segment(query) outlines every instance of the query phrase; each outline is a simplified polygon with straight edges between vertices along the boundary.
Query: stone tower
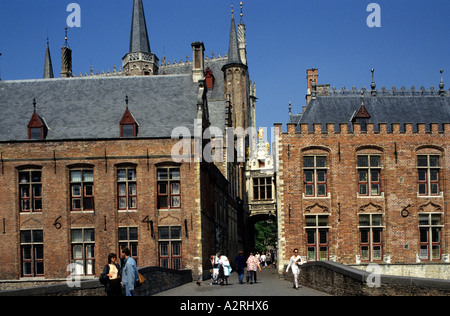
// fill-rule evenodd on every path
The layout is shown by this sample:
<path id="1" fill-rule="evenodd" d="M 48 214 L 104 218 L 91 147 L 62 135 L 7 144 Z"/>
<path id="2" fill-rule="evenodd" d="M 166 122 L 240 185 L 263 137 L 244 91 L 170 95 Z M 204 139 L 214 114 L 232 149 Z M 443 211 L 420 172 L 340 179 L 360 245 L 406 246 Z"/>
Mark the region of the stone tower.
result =
<path id="1" fill-rule="evenodd" d="M 131 76 L 156 75 L 158 74 L 159 64 L 159 60 L 156 55 L 151 53 L 143 4 L 143 0 L 134 0 L 133 5 L 132 21 L 129 52 L 123 57 L 123 68 L 126 75 Z"/>

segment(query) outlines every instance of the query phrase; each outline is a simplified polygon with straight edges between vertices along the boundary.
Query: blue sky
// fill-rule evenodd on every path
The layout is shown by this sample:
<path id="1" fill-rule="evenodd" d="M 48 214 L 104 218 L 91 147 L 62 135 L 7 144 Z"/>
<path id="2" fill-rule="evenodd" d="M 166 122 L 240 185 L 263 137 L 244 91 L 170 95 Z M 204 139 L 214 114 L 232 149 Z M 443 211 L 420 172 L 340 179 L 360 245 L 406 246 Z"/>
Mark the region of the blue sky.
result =
<path id="1" fill-rule="evenodd" d="M 377 88 L 395 86 L 437 88 L 440 80 L 439 69 L 444 69 L 444 80 L 447 90 L 450 86 L 450 0 L 318 0 L 314 1 L 288 0 L 273 1 L 265 0 L 244 0 L 244 22 L 247 28 L 247 45 L 250 76 L 257 86 L 257 126 L 272 127 L 274 122 L 286 123 L 288 119 L 288 103 L 292 100 L 293 112 L 299 112 L 305 103 L 306 83 L 306 68 L 319 68 L 319 83 L 328 83 L 339 89 L 343 86 L 370 87 L 371 79 L 370 69 L 374 68 Z M 64 29 L 69 13 L 65 11 L 69 3 L 76 2 L 81 6 L 81 27 L 69 29 L 69 45 L 73 52 L 73 69 L 76 74 L 89 72 L 90 64 L 97 71 L 112 69 L 114 65 L 121 66 L 121 59 L 128 50 L 131 21 L 132 0 L 38 0 L 0 0 L 0 68 L 2 80 L 35 79 L 42 77 L 47 33 L 49 37 L 55 76 L 59 76 L 61 65 L 60 49 L 64 42 Z M 227 53 L 230 21 L 230 4 L 234 3 L 236 17 L 239 22 L 239 0 L 144 0 L 144 4 L 152 52 L 160 58 L 165 55 L 168 60 L 180 60 L 192 55 L 190 43 L 197 41 L 204 41 L 207 55 Z M 381 10 L 381 28 L 369 28 L 365 22 L 369 14 L 366 9 L 370 2 L 379 3 Z"/>

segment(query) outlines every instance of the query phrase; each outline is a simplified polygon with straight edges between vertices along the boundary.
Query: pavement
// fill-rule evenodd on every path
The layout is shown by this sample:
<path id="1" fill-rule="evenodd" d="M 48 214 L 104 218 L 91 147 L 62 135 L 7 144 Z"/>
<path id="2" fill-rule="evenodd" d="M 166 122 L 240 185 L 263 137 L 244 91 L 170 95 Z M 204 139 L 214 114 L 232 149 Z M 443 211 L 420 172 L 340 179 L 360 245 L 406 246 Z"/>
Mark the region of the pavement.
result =
<path id="1" fill-rule="evenodd" d="M 329 296 L 329 294 L 312 289 L 303 284 L 298 290 L 294 289 L 292 283 L 278 277 L 277 270 L 275 269 L 262 268 L 261 272 L 257 271 L 257 283 L 249 284 L 238 284 L 238 276 L 234 271 L 228 279 L 228 285 L 223 286 L 210 284 L 210 280 L 202 281 L 200 287 L 195 281 L 173 289 L 159 293 L 153 296 L 188 296 L 192 297 L 201 296 L 241 296 L 245 297 L 258 296 L 268 296 L 272 297 L 277 296 Z"/>

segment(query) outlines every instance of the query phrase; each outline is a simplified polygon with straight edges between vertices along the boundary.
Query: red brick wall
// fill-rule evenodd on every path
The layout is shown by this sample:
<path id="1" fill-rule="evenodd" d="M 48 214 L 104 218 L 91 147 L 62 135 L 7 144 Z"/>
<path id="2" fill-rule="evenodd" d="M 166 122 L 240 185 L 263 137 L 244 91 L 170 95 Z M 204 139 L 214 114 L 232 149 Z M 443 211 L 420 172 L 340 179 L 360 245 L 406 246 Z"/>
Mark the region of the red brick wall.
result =
<path id="1" fill-rule="evenodd" d="M 360 242 L 358 213 L 376 213 L 383 214 L 383 255 L 390 255 L 392 263 L 414 263 L 419 252 L 419 210 L 431 212 L 442 210 L 443 227 L 441 231 L 441 253 L 446 254 L 450 253 L 450 219 L 448 202 L 450 198 L 450 168 L 449 143 L 450 124 L 444 124 L 445 132 L 438 132 L 438 124 L 431 124 L 432 132 L 425 132 L 425 124 L 419 124 L 417 133 L 413 133 L 412 124 L 406 124 L 406 132 L 401 133 L 399 124 L 393 124 L 393 132 L 387 132 L 387 124 L 380 124 L 380 132 L 374 132 L 373 124 L 368 124 L 366 132 L 360 132 L 360 126 L 355 124 L 355 132 L 347 132 L 347 124 L 340 124 L 340 132 L 335 133 L 334 124 L 327 124 L 327 132 L 321 132 L 321 124 L 314 124 L 314 132 L 308 133 L 308 125 L 301 124 L 301 133 L 295 133 L 295 124 L 288 124 L 288 132 L 281 133 L 278 146 L 279 164 L 277 184 L 279 189 L 278 212 L 279 216 L 280 260 L 285 263 L 292 254 L 293 248 L 299 248 L 301 256 L 306 256 L 305 215 L 324 212 L 329 214 L 329 256 L 336 256 L 336 262 L 354 264 L 356 256 L 360 254 Z M 304 186 L 303 157 L 304 153 L 313 154 L 323 154 L 327 156 L 327 188 L 330 197 L 320 198 L 303 198 Z M 376 153 L 381 155 L 382 168 L 381 173 L 381 183 L 383 195 L 379 197 L 357 197 L 358 189 L 357 154 Z M 433 197 L 418 197 L 418 184 L 417 157 L 419 153 L 428 154 L 437 154 L 441 155 L 440 186 L 443 196 Z M 401 212 L 408 204 L 409 217 L 402 217 Z M 280 130 L 281 126 L 277 124 L 275 128 Z"/>
<path id="2" fill-rule="evenodd" d="M 150 140 L 120 140 L 32 142 L 4 143 L 0 144 L 0 151 L 2 155 L 2 173 L 0 173 L 0 202 L 2 206 L 0 210 L 0 250 L 2 254 L 0 258 L 0 279 L 16 279 L 20 277 L 20 230 L 42 229 L 44 234 L 45 278 L 67 278 L 66 268 L 71 258 L 70 234 L 71 228 L 95 228 L 96 274 L 100 274 L 110 252 L 118 252 L 118 227 L 125 226 L 138 227 L 139 243 L 139 266 L 158 266 L 158 226 L 176 225 L 182 227 L 182 240 L 183 268 L 194 269 L 194 275 L 202 271 L 201 249 L 198 245 L 201 227 L 200 208 L 200 172 L 198 163 L 184 163 L 180 165 L 181 173 L 181 210 L 157 211 L 156 165 L 162 163 L 172 163 L 170 152 L 176 140 L 164 139 L 152 139 Z M 95 212 L 70 212 L 69 167 L 75 164 L 88 164 L 93 166 L 94 176 Z M 18 169 L 27 165 L 34 165 L 42 168 L 43 213 L 21 214 L 19 208 Z M 117 171 L 116 164 L 129 163 L 136 165 L 138 198 L 136 211 L 118 211 L 117 202 Z M 146 217 L 153 221 L 154 235 L 152 238 L 150 227 L 143 221 Z M 189 239 L 185 233 L 185 218 L 189 221 Z M 60 217 L 58 221 L 62 226 L 59 230 L 54 226 L 55 220 Z M 3 218 L 5 223 L 5 233 L 3 233 Z"/>

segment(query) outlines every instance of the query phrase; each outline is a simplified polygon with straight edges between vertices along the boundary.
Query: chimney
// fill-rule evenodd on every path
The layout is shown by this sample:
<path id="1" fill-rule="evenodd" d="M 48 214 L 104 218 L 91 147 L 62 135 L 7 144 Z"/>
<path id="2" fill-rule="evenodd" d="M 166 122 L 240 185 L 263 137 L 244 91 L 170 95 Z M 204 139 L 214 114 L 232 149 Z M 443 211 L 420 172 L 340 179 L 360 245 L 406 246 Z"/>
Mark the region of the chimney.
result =
<path id="1" fill-rule="evenodd" d="M 62 65 L 61 78 L 68 78 L 72 77 L 72 50 L 71 50 L 67 47 L 63 46 L 62 49 Z"/>
<path id="2" fill-rule="evenodd" d="M 318 69 L 313 68 L 311 69 L 307 69 L 307 92 L 306 97 L 307 103 L 308 105 L 312 97 L 313 91 L 315 89 L 316 89 L 318 81 Z M 313 86 L 314 84 L 314 88 Z"/>
<path id="3" fill-rule="evenodd" d="M 68 78 L 72 77 L 72 50 L 68 47 L 67 26 L 65 29 L 65 43 L 63 47 L 61 48 L 62 54 L 62 65 L 61 78 Z"/>
<path id="4" fill-rule="evenodd" d="M 200 80 L 204 80 L 204 54 L 205 48 L 203 42 L 195 42 L 191 44 L 193 52 L 193 75 L 192 73 L 193 78 L 193 82 L 197 82 Z"/>

